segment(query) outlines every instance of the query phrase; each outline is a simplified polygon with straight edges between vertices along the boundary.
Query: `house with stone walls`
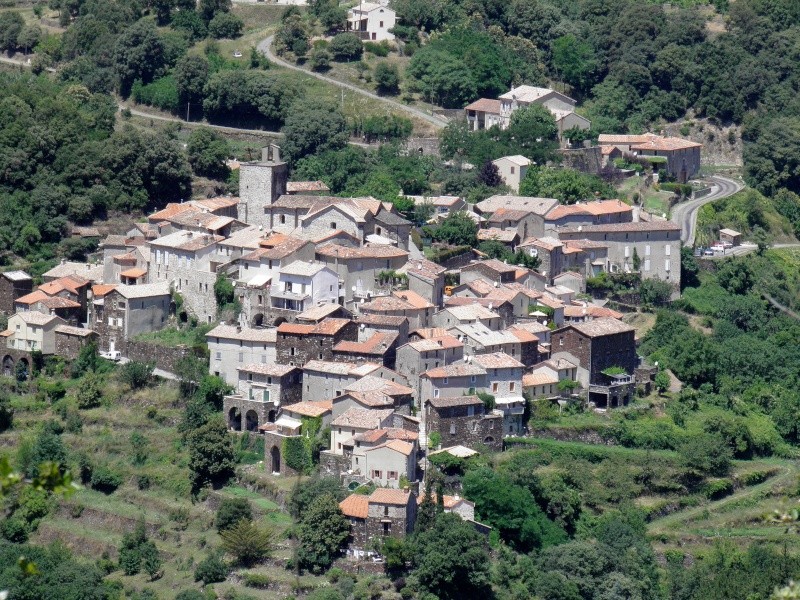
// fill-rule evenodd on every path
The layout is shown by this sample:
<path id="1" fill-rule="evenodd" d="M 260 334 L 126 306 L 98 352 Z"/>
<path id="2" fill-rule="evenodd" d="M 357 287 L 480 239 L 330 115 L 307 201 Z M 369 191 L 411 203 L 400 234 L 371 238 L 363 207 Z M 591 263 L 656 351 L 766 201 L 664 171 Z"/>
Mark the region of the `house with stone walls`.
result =
<path id="1" fill-rule="evenodd" d="M 530 331 L 512 326 L 506 329 L 505 331 L 516 337 L 520 345 L 520 353 L 518 359 L 526 368 L 531 367 L 541 361 L 541 354 L 539 348 L 541 342 L 538 336 Z"/>
<path id="2" fill-rule="evenodd" d="M 165 327 L 170 313 L 171 293 L 169 282 L 164 282 L 135 285 L 94 286 L 89 318 L 90 327 L 99 334 L 100 350 L 113 350 L 124 346 L 123 342 L 130 340 L 137 335 L 157 331 Z"/>
<path id="3" fill-rule="evenodd" d="M 525 156 L 516 155 L 502 157 L 491 161 L 497 168 L 503 183 L 516 193 L 518 193 L 520 184 L 527 174 L 528 167 L 534 163 Z"/>
<path id="4" fill-rule="evenodd" d="M 459 362 L 463 359 L 463 344 L 454 337 L 448 334 L 430 339 L 420 339 L 406 344 L 397 349 L 396 370 L 407 378 L 410 386 L 414 389 L 417 398 L 422 398 L 421 375 L 430 369 Z"/>
<path id="5" fill-rule="evenodd" d="M 270 211 L 273 204 L 286 192 L 288 177 L 288 164 L 281 159 L 279 146 L 272 144 L 262 149 L 261 161 L 241 163 L 239 171 L 240 175 L 239 189 L 240 197 L 240 202 L 237 208 L 237 217 L 239 221 L 268 229 L 273 229 L 270 219 L 272 215 Z"/>
<path id="6" fill-rule="evenodd" d="M 507 330 L 494 331 L 482 324 L 476 323 L 453 327 L 449 331 L 464 344 L 464 355 L 469 356 L 498 352 L 502 352 L 514 358 L 521 357 L 521 347 L 519 338 Z"/>
<path id="7" fill-rule="evenodd" d="M 426 259 L 409 259 L 406 264 L 399 268 L 396 272 L 406 275 L 408 279 L 408 288 L 437 307 L 442 307 L 444 300 L 444 293 L 446 268 Z"/>
<path id="8" fill-rule="evenodd" d="M 55 298 L 62 298 L 78 303 L 79 307 L 78 321 L 82 323 L 86 321 L 88 302 L 88 296 L 91 288 L 91 284 L 89 280 L 75 275 L 63 277 L 49 282 L 44 283 L 37 288 L 37 291 L 43 292 L 49 296 Z"/>
<path id="9" fill-rule="evenodd" d="M 461 305 L 449 305 L 444 308 L 435 314 L 432 320 L 434 326 L 443 328 L 448 330 L 461 325 L 480 324 L 494 331 L 501 329 L 504 324 L 502 317 L 497 313 L 487 307 L 483 306 L 477 302 L 468 300 L 469 304 Z"/>
<path id="10" fill-rule="evenodd" d="M 357 434 L 362 434 L 370 430 L 388 428 L 393 426 L 393 409 L 369 409 L 353 407 L 334 417 L 331 423 L 331 441 L 330 450 L 322 452 L 329 452 L 333 454 L 343 455 L 343 445 Z"/>
<path id="11" fill-rule="evenodd" d="M 247 364 L 253 364 L 272 365 L 276 363 L 276 350 L 277 328 L 247 328 L 225 324 L 220 324 L 206 334 L 206 340 L 209 350 L 209 373 L 223 378 L 228 385 L 237 386 L 239 379 L 238 369 Z"/>
<path id="12" fill-rule="evenodd" d="M 332 401 L 303 401 L 280 407 L 280 414 L 285 415 L 301 422 L 303 418 L 319 418 L 321 421 L 321 427 L 324 429 L 329 426 L 332 420 Z"/>
<path id="13" fill-rule="evenodd" d="M 327 318 L 352 319 L 352 313 L 342 306 L 338 304 L 321 304 L 323 305 L 313 306 L 296 315 L 296 322 L 304 324 L 315 324 L 320 322 Z"/>
<path id="14" fill-rule="evenodd" d="M 474 205 L 474 211 L 480 215 L 488 216 L 502 209 L 519 210 L 535 214 L 541 216 L 542 218 L 559 203 L 558 199 L 530 197 L 511 195 L 494 195 Z M 530 233 L 531 238 L 536 236 L 532 233 Z"/>
<path id="15" fill-rule="evenodd" d="M 85 329 L 67 325 L 57 325 L 55 328 L 55 354 L 62 357 L 72 360 L 76 359 L 84 347 L 92 343 L 97 343 L 99 335 L 91 329 Z"/>
<path id="16" fill-rule="evenodd" d="M 483 391 L 495 397 L 495 412 L 502 413 L 504 435 L 519 435 L 523 433 L 525 424 L 523 420 L 526 404 L 522 389 L 523 363 L 503 353 L 480 354 L 473 357 L 473 362 L 486 370 L 486 387 Z"/>
<path id="17" fill-rule="evenodd" d="M 478 305 L 482 306 L 486 310 L 496 313 L 500 318 L 500 323 L 492 325 L 501 329 L 512 323 L 516 320 L 515 314 L 516 308 L 509 297 L 504 296 L 484 297 L 472 297 L 452 295 L 445 300 L 445 308 L 456 307 L 468 307 Z"/>
<path id="18" fill-rule="evenodd" d="M 413 389 L 406 385 L 373 375 L 368 375 L 347 386 L 342 395 L 333 398 L 332 403 L 333 418 L 336 418 L 351 408 L 379 410 L 390 408 L 399 415 L 406 415 L 410 414 L 413 401 Z"/>
<path id="19" fill-rule="evenodd" d="M 362 314 L 375 316 L 376 318 L 391 317 L 404 317 L 408 319 L 409 329 L 415 329 L 428 326 L 434 306 L 416 293 L 408 292 L 394 292 L 388 296 L 379 296 L 367 302 L 354 305 L 357 312 L 357 317 Z"/>
<path id="20" fill-rule="evenodd" d="M 364 465 L 362 471 L 367 480 L 380 487 L 396 489 L 400 487 L 401 476 L 410 482 L 416 481 L 417 445 L 415 440 L 411 442 L 398 439 L 392 439 L 364 451 Z"/>
<path id="21" fill-rule="evenodd" d="M 307 362 L 302 366 L 303 372 L 303 399 L 307 401 L 328 401 L 343 394 L 346 388 L 360 379 L 378 370 L 380 365 L 368 362 L 344 362 L 314 359 Z"/>
<path id="22" fill-rule="evenodd" d="M 523 240 L 529 237 L 537 237 L 544 234 L 544 219 L 541 215 L 522 209 L 500 208 L 486 218 L 486 224 L 487 228 L 496 229 L 502 231 L 514 231 Z"/>
<path id="23" fill-rule="evenodd" d="M 376 332 L 395 333 L 398 335 L 398 346 L 403 344 L 409 339 L 409 319 L 403 316 L 392 316 L 388 315 L 360 313 L 353 315 L 353 320 L 358 324 L 358 337 L 359 341 L 365 341 L 373 336 Z"/>
<path id="24" fill-rule="evenodd" d="M 407 251 L 391 246 L 367 244 L 361 247 L 351 247 L 336 243 L 328 243 L 316 248 L 316 259 L 336 272 L 340 283 L 338 301 L 341 305 L 364 300 L 384 294 L 388 294 L 388 282 L 381 282 L 380 274 L 400 270 L 406 263 L 409 255 Z"/>
<path id="25" fill-rule="evenodd" d="M 436 432 L 440 438 L 442 447 L 461 445 L 469 448 L 486 447 L 493 451 L 499 451 L 502 447 L 503 427 L 504 417 L 499 414 L 486 414 L 483 402 L 476 396 L 443 396 L 436 398 L 427 398 L 423 403 L 420 443 L 426 447 L 431 435 Z"/>
<path id="26" fill-rule="evenodd" d="M 489 260 L 477 261 L 462 268 L 460 274 L 460 284 L 468 283 L 478 279 L 483 279 L 491 283 L 511 283 L 515 281 L 516 271 L 516 267 L 502 262 L 496 259 L 487 259 Z"/>
<path id="27" fill-rule="evenodd" d="M 277 329 L 276 352 L 276 359 L 279 364 L 291 365 L 301 367 L 312 360 L 328 361 L 333 360 L 333 347 L 341 341 L 356 341 L 358 327 L 353 321 L 345 319 L 334 319 L 328 318 L 314 325 L 306 324 L 283 323 Z"/>
<path id="28" fill-rule="evenodd" d="M 75 275 L 83 279 L 89 280 L 92 285 L 102 283 L 103 281 L 103 272 L 104 268 L 102 264 L 96 264 L 66 261 L 62 260 L 59 264 L 42 274 L 42 278 L 44 282 L 52 281 L 63 277 Z"/>
<path id="29" fill-rule="evenodd" d="M 518 233 L 515 229 L 508 229 L 504 230 L 493 226 L 492 227 L 484 228 L 478 230 L 477 235 L 478 242 L 491 241 L 495 241 L 501 243 L 509 250 L 514 252 L 520 241 L 520 237 Z"/>
<path id="30" fill-rule="evenodd" d="M 475 507 L 474 503 L 458 495 L 448 495 L 444 494 L 441 496 L 442 502 L 442 506 L 443 512 L 456 514 L 465 521 L 471 522 L 475 522 Z M 425 498 L 424 492 L 418 498 L 418 505 L 421 505 Z M 433 501 L 438 503 L 438 497 Z"/>
<path id="31" fill-rule="evenodd" d="M 585 388 L 589 390 L 589 402 L 601 408 L 626 405 L 632 400 L 635 389 L 634 372 L 639 364 L 635 343 L 635 330 L 630 326 L 616 319 L 610 318 L 600 318 L 587 322 L 571 324 L 556 330 L 551 335 L 552 359 L 564 359 L 577 365 L 576 380 Z M 621 372 L 610 375 L 603 372 L 617 367 Z"/>
<path id="32" fill-rule="evenodd" d="M 474 364 L 470 361 L 441 366 L 430 369 L 421 374 L 420 379 L 421 392 L 420 397 L 421 404 L 426 399 L 430 398 L 459 397 L 475 394 L 478 390 L 486 388 L 486 370 L 478 364 Z"/>
<path id="33" fill-rule="evenodd" d="M 77 326 L 81 320 L 80 313 L 81 308 L 79 303 L 67 298 L 56 296 L 50 296 L 44 292 L 37 289 L 31 293 L 17 299 L 15 303 L 15 308 L 17 313 L 31 312 L 39 312 L 47 315 L 56 316 L 63 319 L 66 323 Z"/>
<path id="34" fill-rule="evenodd" d="M 365 360 L 383 365 L 391 369 L 395 368 L 398 334 L 387 332 L 376 332 L 369 339 L 362 341 L 343 341 L 334 346 L 333 351 L 334 360 L 354 361 Z"/>
<path id="35" fill-rule="evenodd" d="M 14 270 L 5 272 L 0 274 L 0 313 L 9 315 L 15 312 L 14 304 L 17 299 L 30 293 L 33 291 L 33 282 L 32 277 L 25 272 L 20 270 Z"/>
<path id="36" fill-rule="evenodd" d="M 372 548 L 384 538 L 389 536 L 404 537 L 413 531 L 417 515 L 417 496 L 409 490 L 396 490 L 385 488 L 378 488 L 369 496 L 352 494 L 339 503 L 341 511 L 350 522 L 351 529 L 348 544 L 347 555 L 356 558 L 371 557 L 375 552 Z"/>
<path id="37" fill-rule="evenodd" d="M 149 242 L 151 261 L 148 270 L 147 278 L 151 285 L 159 282 L 173 284 L 175 293 L 180 293 L 184 300 L 184 305 L 188 312 L 197 317 L 200 322 L 211 323 L 217 312 L 214 288 L 220 263 L 214 260 L 217 243 L 223 240 L 222 236 L 191 231 L 175 231 L 175 232 Z"/>
<path id="38" fill-rule="evenodd" d="M 233 431 L 242 431 L 257 432 L 262 424 L 275 422 L 281 406 L 293 404 L 302 401 L 302 374 L 299 368 L 276 364 L 249 364 L 238 368 L 239 375 L 236 394 L 225 396 L 223 400 L 223 409 L 229 429 Z"/>
<path id="39" fill-rule="evenodd" d="M 538 269 L 540 273 L 545 274 L 548 284 L 553 282 L 553 277 L 563 271 L 564 256 L 563 255 L 563 245 L 559 239 L 553 237 L 545 236 L 537 238 L 530 238 L 520 243 L 519 248 L 532 257 L 538 258 L 540 262 Z"/>
<path id="40" fill-rule="evenodd" d="M 628 223 L 633 221 L 633 210 L 631 206 L 617 199 L 609 200 L 595 200 L 567 205 L 559 205 L 555 207 L 545 215 L 545 232 L 556 230 L 561 227 L 570 227 L 617 223 Z"/>

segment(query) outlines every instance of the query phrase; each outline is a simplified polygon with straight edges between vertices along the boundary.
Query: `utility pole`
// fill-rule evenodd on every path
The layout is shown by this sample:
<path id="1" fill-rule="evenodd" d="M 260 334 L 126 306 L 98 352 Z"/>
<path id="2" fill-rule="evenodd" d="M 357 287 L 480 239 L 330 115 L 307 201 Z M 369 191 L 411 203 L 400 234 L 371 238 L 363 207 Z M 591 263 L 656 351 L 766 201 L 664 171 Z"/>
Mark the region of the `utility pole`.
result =
<path id="1" fill-rule="evenodd" d="M 187 101 L 187 108 L 186 117 L 186 121 L 189 122 L 190 107 L 190 103 L 191 102 Z"/>

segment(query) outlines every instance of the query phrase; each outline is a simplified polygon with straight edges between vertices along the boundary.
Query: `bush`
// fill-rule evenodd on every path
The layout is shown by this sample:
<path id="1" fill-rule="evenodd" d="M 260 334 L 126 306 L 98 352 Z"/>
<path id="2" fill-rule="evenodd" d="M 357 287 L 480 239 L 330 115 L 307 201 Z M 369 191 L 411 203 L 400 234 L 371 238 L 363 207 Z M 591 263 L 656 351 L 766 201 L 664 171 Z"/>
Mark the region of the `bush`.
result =
<path id="1" fill-rule="evenodd" d="M 199 563 L 195 569 L 194 576 L 195 581 L 202 581 L 204 585 L 221 582 L 227 578 L 228 572 L 228 568 L 217 553 L 210 555 L 204 560 Z"/>
<path id="2" fill-rule="evenodd" d="M 117 473 L 105 466 L 97 466 L 92 471 L 90 482 L 92 488 L 106 494 L 112 494 L 122 483 L 122 477 Z"/>
<path id="3" fill-rule="evenodd" d="M 136 103 L 152 106 L 166 111 L 173 112 L 177 111 L 179 106 L 179 96 L 176 82 L 173 76 L 169 75 L 145 85 L 140 81 L 135 81 L 131 89 L 131 95 Z"/>
<path id="4" fill-rule="evenodd" d="M 83 409 L 90 409 L 99 406 L 102 398 L 102 393 L 98 376 L 93 373 L 87 373 L 84 377 L 82 382 L 76 393 L 76 397 L 78 408 Z"/>
<path id="5" fill-rule="evenodd" d="M 720 476 L 724 476 L 729 472 L 731 465 L 732 451 L 720 435 L 708 433 L 704 433 L 688 437 L 679 448 L 679 452 L 686 467 L 699 473 Z"/>
<path id="6" fill-rule="evenodd" d="M 127 384 L 133 389 L 139 389 L 145 387 L 149 382 L 153 372 L 153 365 L 135 361 L 131 361 L 122 366 L 120 373 L 120 378 L 122 382 Z"/>
<path id="7" fill-rule="evenodd" d="M 241 36 L 244 26 L 244 22 L 237 16 L 228 12 L 218 12 L 208 24 L 208 32 L 210 36 L 216 39 L 234 39 Z"/>
<path id="8" fill-rule="evenodd" d="M 365 41 L 363 44 L 364 51 L 371 53 L 379 57 L 387 57 L 391 50 L 391 48 L 388 41 L 384 40 L 378 43 L 370 41 Z"/>
<path id="9" fill-rule="evenodd" d="M 252 509 L 249 502 L 245 499 L 239 498 L 225 498 L 222 501 L 216 513 L 215 520 L 215 524 L 218 532 L 221 532 L 232 527 L 242 520 L 252 521 Z"/>
<path id="10" fill-rule="evenodd" d="M 14 412 L 10 405 L 10 399 L 4 394 L 0 396 L 0 433 L 9 429 L 13 426 L 13 420 Z"/>
<path id="11" fill-rule="evenodd" d="M 240 520 L 237 524 L 221 532 L 222 545 L 226 552 L 234 556 L 239 563 L 245 566 L 249 566 L 267 557 L 272 551 L 274 547 L 274 532 L 268 529 L 260 527 L 251 521 Z"/>
<path id="12" fill-rule="evenodd" d="M 341 33 L 334 36 L 329 47 L 336 61 L 341 61 L 348 62 L 360 59 L 363 53 L 363 44 L 357 35 L 353 33 Z"/>
<path id="13" fill-rule="evenodd" d="M 397 94 L 399 90 L 400 77 L 399 72 L 396 66 L 383 63 L 379 63 L 375 69 L 375 79 L 378 91 L 382 93 L 391 94 Z"/>
<path id="14" fill-rule="evenodd" d="M 709 500 L 717 500 L 734 492 L 733 483 L 727 479 L 721 479 L 719 480 L 713 480 L 706 483 L 702 488 L 702 492 Z"/>
<path id="15" fill-rule="evenodd" d="M 248 587 L 264 589 L 268 587 L 271 582 L 270 578 L 264 574 L 254 573 L 245 573 L 243 577 L 243 581 L 244 585 Z"/>

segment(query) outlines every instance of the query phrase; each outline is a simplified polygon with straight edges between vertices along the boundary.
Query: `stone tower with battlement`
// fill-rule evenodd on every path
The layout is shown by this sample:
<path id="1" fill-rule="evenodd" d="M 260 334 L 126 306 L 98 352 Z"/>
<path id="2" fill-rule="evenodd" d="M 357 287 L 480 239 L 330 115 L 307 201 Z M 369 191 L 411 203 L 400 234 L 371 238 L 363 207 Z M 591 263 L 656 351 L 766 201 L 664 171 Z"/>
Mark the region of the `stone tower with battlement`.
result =
<path id="1" fill-rule="evenodd" d="M 274 144 L 262 148 L 262 161 L 256 162 L 242 163 L 240 167 L 240 203 L 238 207 L 238 219 L 249 224 L 261 226 L 269 228 L 270 217 L 265 210 L 280 196 L 286 193 L 286 186 L 288 178 L 288 168 L 286 162 L 282 161 L 280 155 L 280 148 Z"/>

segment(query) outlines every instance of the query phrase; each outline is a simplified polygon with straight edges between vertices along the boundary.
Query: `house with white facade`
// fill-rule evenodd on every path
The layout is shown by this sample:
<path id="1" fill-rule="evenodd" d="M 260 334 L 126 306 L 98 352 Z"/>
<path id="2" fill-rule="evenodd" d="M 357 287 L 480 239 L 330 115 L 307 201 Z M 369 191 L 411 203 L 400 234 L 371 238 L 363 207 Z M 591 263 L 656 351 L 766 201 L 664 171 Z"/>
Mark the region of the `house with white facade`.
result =
<path id="1" fill-rule="evenodd" d="M 55 354 L 55 331 L 56 327 L 67 324 L 64 320 L 54 315 L 49 315 L 36 311 L 20 312 L 9 317 L 7 328 L 3 333 L 7 348 L 20 351 L 29 352 L 39 351 L 45 354 Z"/>
<path id="2" fill-rule="evenodd" d="M 277 284 L 270 287 L 271 307 L 280 309 L 301 312 L 313 306 L 330 303 L 337 303 L 338 297 L 338 278 L 335 272 L 321 263 L 316 262 L 296 261 L 280 269 Z"/>
<path id="3" fill-rule="evenodd" d="M 249 328 L 225 324 L 221 324 L 205 334 L 210 356 L 209 363 L 209 373 L 224 379 L 226 383 L 232 386 L 238 386 L 238 369 L 247 364 L 276 364 L 276 348 L 277 328 Z"/>
<path id="4" fill-rule="evenodd" d="M 386 5 L 362 1 L 348 11 L 347 18 L 347 31 L 354 32 L 363 40 L 373 41 L 394 40 L 395 36 L 389 31 L 396 25 L 396 12 Z"/>
<path id="5" fill-rule="evenodd" d="M 529 159 L 520 155 L 513 155 L 499 158 L 491 162 L 498 168 L 499 174 L 504 184 L 511 188 L 513 191 L 518 193 L 521 181 L 525 178 L 528 168 L 533 162 Z"/>

